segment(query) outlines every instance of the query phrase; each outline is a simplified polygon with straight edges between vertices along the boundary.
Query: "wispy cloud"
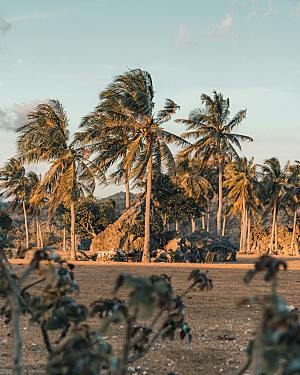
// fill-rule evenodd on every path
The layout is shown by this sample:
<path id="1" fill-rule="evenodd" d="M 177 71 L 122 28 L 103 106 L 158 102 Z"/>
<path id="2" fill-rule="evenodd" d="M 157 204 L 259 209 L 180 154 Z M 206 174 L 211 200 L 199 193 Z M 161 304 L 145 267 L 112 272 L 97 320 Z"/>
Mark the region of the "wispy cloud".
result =
<path id="1" fill-rule="evenodd" d="M 267 9 L 265 13 L 264 12 L 264 16 L 268 17 L 273 15 L 274 11 L 273 6 L 273 2 L 272 0 L 268 0 L 267 5 Z"/>
<path id="2" fill-rule="evenodd" d="M 290 13 L 291 16 L 299 16 L 300 14 L 300 0 L 297 0 L 296 3 Z"/>
<path id="3" fill-rule="evenodd" d="M 8 21 L 12 23 L 25 21 L 29 21 L 45 19 L 57 15 L 57 13 L 49 12 L 33 12 L 31 13 L 24 14 L 16 16 L 15 16 L 8 18 Z"/>
<path id="4" fill-rule="evenodd" d="M 224 19 L 220 22 L 219 27 L 218 27 L 221 31 L 224 30 L 224 31 L 231 30 L 233 26 L 233 19 L 231 15 L 229 14 L 227 14 Z"/>
<path id="5" fill-rule="evenodd" d="M 212 27 L 206 31 L 202 32 L 202 35 L 211 36 L 230 36 L 233 40 L 235 37 L 235 35 L 233 31 L 234 26 L 234 22 L 233 17 L 232 15 L 228 13 L 216 26 Z"/>
<path id="6" fill-rule="evenodd" d="M 11 29 L 12 25 L 2 17 L 0 15 L 0 30 L 3 36 L 7 31 L 9 31 Z"/>
<path id="7" fill-rule="evenodd" d="M 247 14 L 247 19 L 249 23 L 255 18 L 257 17 L 257 13 L 256 11 L 252 11 Z"/>
<path id="8" fill-rule="evenodd" d="M 0 130 L 15 131 L 18 127 L 26 122 L 27 114 L 38 105 L 42 101 L 34 101 L 26 103 L 17 103 L 10 107 L 6 107 L 0 108 Z"/>
<path id="9" fill-rule="evenodd" d="M 185 24 L 181 24 L 179 27 L 178 36 L 177 34 L 176 40 L 176 44 L 177 46 L 181 46 L 189 44 L 190 40 L 188 32 L 188 29 L 186 25 Z"/>

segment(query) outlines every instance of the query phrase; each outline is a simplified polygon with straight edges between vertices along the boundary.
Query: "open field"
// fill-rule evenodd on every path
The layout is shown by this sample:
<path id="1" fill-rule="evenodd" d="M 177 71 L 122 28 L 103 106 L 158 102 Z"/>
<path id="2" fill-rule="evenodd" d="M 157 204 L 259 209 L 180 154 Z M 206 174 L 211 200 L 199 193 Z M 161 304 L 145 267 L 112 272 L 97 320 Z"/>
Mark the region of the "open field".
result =
<path id="1" fill-rule="evenodd" d="M 245 347 L 259 321 L 260 311 L 258 306 L 237 306 L 240 299 L 251 294 L 262 294 L 268 291 L 268 286 L 259 279 L 255 280 L 251 286 L 245 285 L 242 280 L 245 273 L 252 265 L 254 259 L 250 257 L 242 258 L 238 263 L 230 265 L 197 265 L 201 270 L 209 269 L 209 275 L 213 279 L 214 287 L 212 291 L 199 292 L 195 289 L 185 301 L 187 318 L 192 329 L 193 339 L 191 344 L 185 343 L 178 340 L 171 342 L 161 342 L 141 361 L 135 366 L 140 366 L 139 374 L 167 374 L 172 371 L 182 375 L 202 374 L 206 375 L 221 374 L 236 374 L 239 368 L 245 361 Z M 149 266 L 134 264 L 112 264 L 86 265 L 76 267 L 76 276 L 81 289 L 80 300 L 86 304 L 98 298 L 109 296 L 115 279 L 120 272 L 127 272 L 148 275 L 155 273 L 166 273 L 172 277 L 175 290 L 179 292 L 185 287 L 190 270 L 196 265 L 180 264 L 153 264 Z M 31 329 L 24 321 L 26 374 L 44 374 L 43 365 L 47 354 L 43 349 L 39 332 Z M 295 258 L 289 262 L 290 270 L 282 273 L 280 280 L 280 291 L 290 305 L 299 306 L 300 290 L 300 258 Z M 10 357 L 11 340 L 8 336 L 9 332 L 1 321 L 0 336 L 0 374 L 11 374 Z M 112 341 L 116 344 L 122 340 L 122 327 L 117 331 L 112 333 Z M 126 297 L 124 292 L 121 297 Z M 19 268 L 24 267 L 15 265 Z"/>

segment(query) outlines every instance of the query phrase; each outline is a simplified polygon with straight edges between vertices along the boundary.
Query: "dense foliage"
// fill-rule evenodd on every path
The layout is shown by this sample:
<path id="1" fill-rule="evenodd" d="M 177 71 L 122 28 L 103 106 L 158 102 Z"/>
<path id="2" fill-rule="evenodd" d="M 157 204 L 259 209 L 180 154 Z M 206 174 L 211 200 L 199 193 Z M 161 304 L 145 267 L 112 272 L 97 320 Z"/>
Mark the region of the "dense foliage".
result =
<path id="1" fill-rule="evenodd" d="M 169 277 L 165 275 L 154 275 L 147 277 L 123 274 L 116 281 L 112 297 L 104 299 L 100 296 L 89 307 L 79 303 L 77 299 L 79 289 L 73 274 L 74 266 L 60 259 L 57 255 L 43 251 L 37 251 L 29 266 L 18 276 L 13 270 L 4 255 L 0 252 L 0 293 L 2 306 L 0 312 L 7 324 L 11 324 L 14 343 L 13 359 L 15 375 L 23 374 L 22 316 L 27 317 L 40 328 L 49 357 L 45 374 L 91 375 L 106 374 L 123 375 L 127 373 L 129 364 L 133 363 L 147 353 L 158 340 L 174 339 L 178 336 L 182 340 L 186 338 L 190 341 L 192 337 L 189 326 L 185 319 L 183 299 L 196 285 L 201 290 L 209 290 L 212 286 L 211 280 L 203 273 L 196 269 L 191 272 L 189 279 L 189 286 L 178 295 L 174 291 Z M 112 325 L 120 327 L 121 323 L 125 327 L 122 347 L 115 350 L 105 336 Z M 117 295 L 121 288 L 128 290 L 127 300 L 120 300 Z M 93 329 L 89 323 L 92 317 L 99 318 L 99 328 Z"/>
<path id="2" fill-rule="evenodd" d="M 3 231 L 8 231 L 12 229 L 12 220 L 9 214 L 5 212 L 0 212 L 0 229 L 5 230 Z"/>
<path id="3" fill-rule="evenodd" d="M 295 307 L 290 307 L 278 293 L 277 289 L 278 285 L 278 274 L 281 269 L 286 270 L 288 265 L 285 262 L 269 256 L 262 256 L 256 263 L 254 269 L 249 271 L 246 275 L 244 281 L 249 284 L 256 275 L 260 273 L 265 273 L 264 277 L 264 281 L 270 284 L 271 290 L 269 294 L 246 298 L 241 302 L 244 304 L 259 304 L 262 308 L 262 319 L 258 328 L 254 339 L 249 343 L 248 350 L 248 361 L 238 374 L 246 374 L 251 369 L 253 374 L 260 374 L 271 375 L 275 374 L 284 375 L 300 374 L 300 325 L 298 319 L 298 311 Z"/>
<path id="4" fill-rule="evenodd" d="M 91 239 L 106 228 L 110 224 L 114 222 L 116 218 L 115 207 L 115 202 L 111 200 L 103 201 L 97 201 L 96 199 L 89 197 L 91 198 L 82 198 L 77 201 L 75 207 L 75 229 L 78 236 L 83 239 Z M 62 218 L 62 224 L 69 228 L 71 223 L 71 217 L 69 209 L 65 208 Z"/>

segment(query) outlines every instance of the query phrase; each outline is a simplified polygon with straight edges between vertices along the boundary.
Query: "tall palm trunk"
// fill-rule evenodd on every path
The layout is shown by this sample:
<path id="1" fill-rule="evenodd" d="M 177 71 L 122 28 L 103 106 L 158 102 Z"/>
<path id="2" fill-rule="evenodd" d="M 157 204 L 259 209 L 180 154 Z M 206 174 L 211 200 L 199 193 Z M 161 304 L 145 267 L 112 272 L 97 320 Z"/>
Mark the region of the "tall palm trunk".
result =
<path id="1" fill-rule="evenodd" d="M 291 255 L 294 255 L 294 244 L 296 228 L 297 218 L 297 208 L 295 208 L 294 214 L 293 225 L 293 229 L 291 243 Z"/>
<path id="2" fill-rule="evenodd" d="M 276 203 L 274 206 L 273 212 L 272 227 L 271 232 L 270 247 L 270 251 L 272 255 L 274 248 L 273 250 L 274 238 L 275 227 L 276 215 Z"/>
<path id="3" fill-rule="evenodd" d="M 245 199 L 243 196 L 242 207 L 241 221 L 240 236 L 240 252 L 245 252 L 246 233 L 246 210 L 245 203 Z"/>
<path id="4" fill-rule="evenodd" d="M 208 199 L 207 210 L 207 227 L 206 229 L 209 234 L 210 228 L 210 202 Z"/>
<path id="5" fill-rule="evenodd" d="M 223 179 L 223 160 L 221 156 L 219 156 L 218 169 L 218 201 L 217 220 L 217 237 L 221 237 L 222 233 L 221 234 L 222 218 L 222 207 Z"/>
<path id="6" fill-rule="evenodd" d="M 129 182 L 128 171 L 125 171 L 125 183 L 126 199 L 126 209 L 129 208 L 130 204 L 130 189 Z"/>
<path id="7" fill-rule="evenodd" d="M 70 255 L 72 260 L 76 259 L 76 246 L 75 229 L 75 206 L 73 201 L 71 204 L 71 251 Z"/>
<path id="8" fill-rule="evenodd" d="M 28 250 L 29 246 L 29 235 L 28 228 L 27 215 L 25 203 L 23 200 L 22 206 L 23 206 L 24 222 L 25 226 L 26 240 L 26 247 Z"/>
<path id="9" fill-rule="evenodd" d="M 163 222 L 163 227 L 164 231 L 168 231 L 169 230 L 168 227 L 169 229 L 167 214 L 164 214 L 162 218 Z"/>
<path id="10" fill-rule="evenodd" d="M 278 229 L 277 220 L 277 212 L 276 214 L 275 220 L 274 235 L 274 241 L 275 239 L 274 250 L 275 254 L 277 254 L 278 246 L 278 231 L 277 227 Z"/>
<path id="11" fill-rule="evenodd" d="M 206 229 L 205 224 L 205 215 L 203 211 L 201 215 L 202 223 L 202 230 L 205 230 Z"/>
<path id="12" fill-rule="evenodd" d="M 250 244 L 250 237 L 251 225 L 250 214 L 248 214 L 248 218 L 247 233 L 247 253 L 249 254 L 251 253 Z"/>
<path id="13" fill-rule="evenodd" d="M 191 219 L 191 225 L 192 233 L 194 233 L 196 229 L 196 226 L 195 219 L 193 216 Z"/>
<path id="14" fill-rule="evenodd" d="M 240 242 L 239 251 L 242 252 L 243 250 L 243 244 L 244 228 L 244 219 L 243 215 L 244 217 L 243 213 L 241 217 L 240 232 Z"/>
<path id="15" fill-rule="evenodd" d="M 43 238 L 42 234 L 41 225 L 40 221 L 38 221 L 39 238 L 40 243 L 40 247 L 43 249 L 44 247 Z"/>
<path id="16" fill-rule="evenodd" d="M 39 227 L 38 219 L 36 216 L 36 244 L 37 248 L 40 248 L 40 242 Z"/>
<path id="17" fill-rule="evenodd" d="M 244 207 L 244 229 L 243 242 L 244 240 L 243 247 L 244 253 L 246 253 L 247 249 L 247 237 L 248 229 L 247 231 L 248 227 L 248 210 L 246 208 L 246 204 Z"/>
<path id="18" fill-rule="evenodd" d="M 224 215 L 223 218 L 222 232 L 222 236 L 225 236 L 226 220 L 226 215 Z"/>
<path id="19" fill-rule="evenodd" d="M 147 168 L 147 184 L 146 197 L 145 218 L 145 229 L 144 246 L 142 258 L 142 262 L 149 262 L 150 260 L 150 220 L 151 200 L 152 178 L 152 155 L 150 155 Z"/>
<path id="20" fill-rule="evenodd" d="M 63 231 L 63 250 L 65 253 L 66 249 L 66 229 L 64 226 Z"/>

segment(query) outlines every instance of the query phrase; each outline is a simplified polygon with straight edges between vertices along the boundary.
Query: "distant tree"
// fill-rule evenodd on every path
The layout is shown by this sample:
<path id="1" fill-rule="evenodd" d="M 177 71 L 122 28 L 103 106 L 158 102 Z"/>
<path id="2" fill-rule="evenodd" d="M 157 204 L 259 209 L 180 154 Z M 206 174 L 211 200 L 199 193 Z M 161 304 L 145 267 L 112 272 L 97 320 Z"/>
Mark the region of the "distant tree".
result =
<path id="1" fill-rule="evenodd" d="M 75 204 L 79 198 L 85 195 L 89 196 L 93 193 L 95 186 L 95 182 L 94 175 L 90 169 L 84 150 L 76 148 L 70 140 L 68 119 L 65 111 L 61 103 L 57 100 L 51 100 L 48 102 L 37 106 L 36 109 L 29 113 L 27 123 L 19 128 L 18 151 L 23 160 L 30 163 L 34 162 L 45 161 L 51 163 L 50 169 L 45 175 L 35 191 L 31 199 L 31 203 L 39 202 L 46 194 L 49 197 L 48 202 L 50 214 L 54 212 L 61 202 L 71 209 L 71 258 L 75 259 L 76 255 L 75 248 Z"/>
<path id="2" fill-rule="evenodd" d="M 270 253 L 274 252 L 277 253 L 277 234 L 278 214 L 281 207 L 284 201 L 288 180 L 289 162 L 283 169 L 279 160 L 273 156 L 272 158 L 265 160 L 264 164 L 262 167 L 262 172 L 263 176 L 262 181 L 262 193 L 264 200 L 264 204 L 267 209 L 272 212 L 272 223 L 270 243 Z"/>
<path id="3" fill-rule="evenodd" d="M 130 140 L 130 136 L 126 127 L 115 132 L 110 131 L 111 121 L 107 116 L 105 107 L 101 102 L 93 112 L 83 118 L 81 125 L 81 129 L 83 130 L 75 134 L 75 142 L 81 146 L 93 156 L 93 165 L 103 172 L 103 182 L 112 182 L 118 184 L 125 183 L 126 203 L 126 208 L 129 208 L 130 204 L 130 188 L 129 183 L 130 169 L 130 165 L 125 165 L 125 159 L 128 151 Z M 110 174 L 109 178 L 105 179 L 104 176 L 112 166 L 118 165 L 114 172 Z M 109 120 L 109 125 L 106 124 Z"/>
<path id="4" fill-rule="evenodd" d="M 292 212 L 293 220 L 293 229 L 291 243 L 291 254 L 294 255 L 294 247 L 297 222 L 298 213 L 300 205 L 300 163 L 296 163 L 289 166 L 287 173 L 288 174 L 287 179 L 287 184 L 285 196 L 285 202 L 284 204 L 288 211 Z"/>
<path id="5" fill-rule="evenodd" d="M 5 212 L 0 212 L 0 249 L 6 247 L 8 242 L 7 236 L 9 231 L 12 229 L 12 220 L 9 214 Z"/>
<path id="6" fill-rule="evenodd" d="M 246 253 L 246 248 L 250 251 L 250 241 L 251 217 L 253 217 L 258 206 L 258 173 L 255 165 L 253 159 L 248 160 L 244 157 L 239 160 L 228 164 L 225 169 L 225 181 L 224 185 L 228 191 L 227 198 L 230 205 L 230 214 L 233 215 L 239 214 L 241 216 L 240 245 L 240 250 Z"/>
<path id="7" fill-rule="evenodd" d="M 193 158 L 192 160 L 187 157 L 178 157 L 176 165 L 176 175 L 174 179 L 184 191 L 186 195 L 194 200 L 199 205 L 199 209 L 203 211 L 207 201 L 208 197 L 213 193 L 211 184 L 206 177 L 205 179 L 203 172 L 199 166 L 199 164 Z M 197 212 L 191 219 L 192 232 L 196 231 L 195 218 L 200 216 L 200 212 Z"/>
<path id="8" fill-rule="evenodd" d="M 152 202 L 150 214 L 150 222 L 152 230 L 152 236 L 155 241 L 160 247 L 164 245 L 165 241 L 165 235 L 168 230 L 168 226 L 172 223 L 179 222 L 185 220 L 190 220 L 199 214 L 200 208 L 195 199 L 189 197 L 183 189 L 169 176 L 165 174 L 159 174 L 154 177 L 152 184 L 152 191 L 151 198 Z M 138 236 L 144 236 L 144 227 L 143 225 L 145 213 L 142 206 L 141 214 L 139 215 L 137 223 L 133 231 Z M 145 198 L 145 194 L 143 194 L 141 199 Z"/>
<path id="9" fill-rule="evenodd" d="M 230 119 L 230 103 L 229 99 L 224 99 L 223 95 L 214 91 L 213 98 L 203 93 L 200 99 L 204 105 L 204 109 L 198 109 L 191 112 L 188 119 L 177 119 L 176 122 L 182 123 L 187 125 L 188 131 L 182 134 L 183 138 L 195 139 L 194 143 L 186 147 L 181 155 L 191 155 L 204 163 L 209 162 L 217 166 L 218 170 L 218 201 L 217 224 L 217 235 L 221 237 L 222 213 L 222 205 L 223 197 L 222 193 L 223 185 L 223 173 L 226 160 L 239 158 L 236 148 L 241 149 L 241 142 L 246 141 L 252 141 L 251 137 L 232 132 L 242 121 L 246 116 L 246 110 L 241 110 Z"/>
<path id="10" fill-rule="evenodd" d="M 88 198 L 82 198 L 77 201 L 75 206 L 76 218 L 76 224 L 75 229 L 77 234 L 83 239 L 91 239 L 95 237 L 102 231 L 110 224 L 116 220 L 115 206 L 115 202 L 111 200 L 105 201 L 97 201 L 95 198 L 92 197 Z M 70 214 L 70 210 L 66 209 L 63 218 L 63 224 L 70 227 L 71 219 Z"/>
<path id="11" fill-rule="evenodd" d="M 12 209 L 22 208 L 24 216 L 24 220 L 26 237 L 26 248 L 29 248 L 29 234 L 28 227 L 27 212 L 29 205 L 30 194 L 36 186 L 38 179 L 38 175 L 34 172 L 26 172 L 23 164 L 20 158 L 14 157 L 10 159 L 0 171 L 0 188 L 2 191 L 1 196 L 2 196 L 8 199 L 12 199 Z"/>
<path id="12" fill-rule="evenodd" d="M 12 229 L 12 220 L 9 214 L 5 212 L 0 212 L 0 229 L 5 230 L 3 231 L 8 231 Z"/>

